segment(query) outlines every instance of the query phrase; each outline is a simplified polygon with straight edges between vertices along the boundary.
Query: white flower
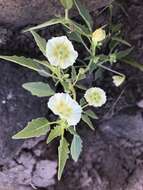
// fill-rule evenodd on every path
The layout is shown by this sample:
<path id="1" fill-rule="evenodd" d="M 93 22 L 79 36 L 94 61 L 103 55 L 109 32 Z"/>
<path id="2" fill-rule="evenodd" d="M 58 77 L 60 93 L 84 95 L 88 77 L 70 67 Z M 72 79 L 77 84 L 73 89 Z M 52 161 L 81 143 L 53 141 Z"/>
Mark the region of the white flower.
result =
<path id="1" fill-rule="evenodd" d="M 77 51 L 75 51 L 73 46 L 71 42 L 70 42 L 66 36 L 62 36 L 60 37 L 54 37 L 47 42 L 46 51 L 46 55 L 51 65 L 53 65 L 59 67 L 63 69 L 65 69 L 74 64 L 78 56 L 78 55 Z"/>
<path id="2" fill-rule="evenodd" d="M 112 78 L 113 80 L 114 85 L 117 87 L 119 87 L 125 80 L 125 76 L 114 75 Z"/>
<path id="3" fill-rule="evenodd" d="M 84 96 L 89 105 L 96 107 L 100 107 L 104 104 L 105 104 L 107 99 L 106 97 L 106 93 L 100 88 L 94 87 L 89 89 L 88 89 L 85 94 Z"/>
<path id="4" fill-rule="evenodd" d="M 72 125 L 74 126 L 80 121 L 81 117 L 82 109 L 80 105 L 74 100 L 71 98 L 69 94 L 65 93 L 57 93 L 49 99 L 48 106 L 53 112 L 55 114 L 59 116 L 61 117 L 59 118 L 66 120 L 69 125 L 72 126 Z"/>
<path id="5" fill-rule="evenodd" d="M 97 43 L 102 41 L 106 38 L 106 34 L 105 30 L 104 30 L 101 28 L 98 29 L 94 31 L 96 32 L 93 32 L 92 37 L 92 41 L 97 44 Z"/>

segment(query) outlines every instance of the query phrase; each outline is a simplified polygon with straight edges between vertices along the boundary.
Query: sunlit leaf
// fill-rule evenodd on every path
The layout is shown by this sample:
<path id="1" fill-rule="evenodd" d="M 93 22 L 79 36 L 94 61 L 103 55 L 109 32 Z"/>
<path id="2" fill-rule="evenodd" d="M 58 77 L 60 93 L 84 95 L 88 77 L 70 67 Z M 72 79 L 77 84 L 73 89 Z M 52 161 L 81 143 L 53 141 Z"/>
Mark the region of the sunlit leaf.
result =
<path id="1" fill-rule="evenodd" d="M 46 97 L 51 96 L 55 93 L 47 83 L 41 82 L 30 82 L 26 83 L 22 85 L 24 89 L 28 90 L 28 91 L 32 93 L 30 94 L 40 97 Z"/>
<path id="2" fill-rule="evenodd" d="M 98 119 L 98 116 L 91 110 L 87 110 L 83 112 L 88 116 L 93 119 Z"/>
<path id="3" fill-rule="evenodd" d="M 90 119 L 86 114 L 82 114 L 82 119 L 92 130 L 96 130 L 95 129 Z"/>
<path id="4" fill-rule="evenodd" d="M 46 40 L 40 36 L 40 35 L 33 31 L 31 31 L 32 34 L 34 38 L 36 43 L 40 50 L 43 54 L 45 57 L 46 55 Z"/>
<path id="5" fill-rule="evenodd" d="M 28 124 L 24 129 L 12 137 L 14 139 L 25 139 L 35 137 L 39 137 L 43 135 L 46 135 L 49 130 L 50 130 L 50 126 L 49 121 L 45 118 L 37 118 L 39 119 L 34 119 L 30 122 Z"/>
<path id="6" fill-rule="evenodd" d="M 69 148 L 69 144 L 65 138 L 63 136 L 60 141 L 60 145 L 58 149 L 59 162 L 58 175 L 58 180 L 60 180 L 65 166 L 66 162 L 69 157 L 69 151 L 70 153 Z"/>
<path id="7" fill-rule="evenodd" d="M 61 136 L 61 127 L 59 126 L 55 126 L 50 132 L 50 133 L 47 140 L 47 144 L 48 144 L 56 138 L 60 136 Z"/>
<path id="8" fill-rule="evenodd" d="M 32 60 L 34 59 L 23 57 L 24 56 L 17 57 L 19 56 L 0 56 L 0 59 L 3 59 L 7 61 L 11 61 L 12 62 L 20 65 L 26 67 L 35 71 L 39 71 L 39 68 L 38 70 L 36 61 Z"/>
<path id="9" fill-rule="evenodd" d="M 72 159 L 76 162 L 77 162 L 81 153 L 83 145 L 82 147 L 82 141 L 80 137 L 81 136 L 74 135 L 71 146 L 71 153 Z"/>

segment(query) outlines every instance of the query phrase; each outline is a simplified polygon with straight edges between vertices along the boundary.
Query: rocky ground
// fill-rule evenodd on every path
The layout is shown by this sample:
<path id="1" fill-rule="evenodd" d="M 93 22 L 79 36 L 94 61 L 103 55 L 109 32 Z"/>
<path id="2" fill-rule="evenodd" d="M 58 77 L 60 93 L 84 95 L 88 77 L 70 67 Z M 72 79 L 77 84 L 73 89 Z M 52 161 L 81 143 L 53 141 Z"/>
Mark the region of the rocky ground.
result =
<path id="1" fill-rule="evenodd" d="M 9 63 L 0 61 L 0 113 L 1 117 L 0 122 L 0 152 L 1 156 L 0 161 L 0 190 L 30 190 L 34 189 L 45 190 L 100 190 L 143 190 L 143 128 L 143 97 L 142 72 L 123 64 L 117 64 L 117 68 L 122 70 L 127 76 L 127 81 L 121 88 L 117 89 L 109 84 L 109 76 L 104 83 L 104 89 L 112 88 L 108 91 L 109 97 L 107 106 L 103 110 L 103 118 L 97 125 L 95 133 L 85 128 L 79 130 L 84 142 L 84 149 L 79 162 L 68 161 L 62 180 L 58 182 L 56 177 L 57 159 L 57 141 L 48 147 L 45 143 L 45 137 L 37 139 L 32 139 L 24 142 L 11 140 L 11 137 L 16 131 L 22 128 L 30 119 L 49 114 L 46 106 L 47 99 L 40 99 L 33 97 L 27 92 L 20 87 L 24 82 L 44 80 L 38 74 Z M 115 18 L 124 24 L 124 35 L 135 48 L 133 54 L 136 60 L 141 63 L 143 56 L 143 34 L 143 3 L 139 0 L 128 0 L 121 2 L 124 8 L 124 12 L 115 9 L 114 14 Z M 0 51 L 5 54 L 15 54 L 40 57 L 41 55 L 33 42 L 33 40 L 29 34 L 21 34 L 19 30 L 12 29 L 4 25 L 0 27 Z M 51 29 L 42 31 L 41 34 L 47 38 L 57 33 L 57 29 L 52 27 Z M 106 12 L 95 21 L 97 25 L 105 21 Z M 98 11 L 93 13 L 95 19 Z"/>

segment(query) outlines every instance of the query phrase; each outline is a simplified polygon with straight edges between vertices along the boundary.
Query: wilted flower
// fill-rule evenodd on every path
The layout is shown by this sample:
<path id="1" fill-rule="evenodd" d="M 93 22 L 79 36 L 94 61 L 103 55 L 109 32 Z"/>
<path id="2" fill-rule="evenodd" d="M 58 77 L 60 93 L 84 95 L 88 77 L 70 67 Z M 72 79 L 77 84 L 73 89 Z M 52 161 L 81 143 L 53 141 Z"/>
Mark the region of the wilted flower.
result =
<path id="1" fill-rule="evenodd" d="M 60 37 L 54 37 L 47 42 L 46 51 L 46 55 L 50 63 L 51 64 L 55 66 L 59 67 L 63 69 L 65 69 L 70 66 L 74 64 L 78 56 L 78 55 L 77 51 L 75 51 L 73 46 L 71 42 L 70 42 L 66 36 L 62 36 Z"/>
<path id="2" fill-rule="evenodd" d="M 124 75 L 120 76 L 119 75 L 115 75 L 112 77 L 114 85 L 117 87 L 119 87 L 125 80 L 125 76 Z"/>
<path id="3" fill-rule="evenodd" d="M 59 116 L 61 117 L 59 118 L 66 120 L 69 125 L 72 126 L 72 125 L 74 126 L 80 121 L 81 117 L 82 109 L 80 105 L 74 100 L 71 98 L 69 94 L 65 93 L 57 93 L 49 99 L 48 106 L 54 113 L 55 114 Z"/>
<path id="4" fill-rule="evenodd" d="M 89 89 L 88 89 L 85 94 L 84 96 L 89 105 L 96 107 L 100 107 L 104 104 L 105 104 L 107 99 L 106 97 L 106 93 L 100 88 L 94 87 Z"/>
<path id="5" fill-rule="evenodd" d="M 101 28 L 98 29 L 94 31 L 96 32 L 93 32 L 92 37 L 92 41 L 96 44 L 99 42 L 103 41 L 106 37 L 106 33 L 105 30 L 104 30 Z"/>

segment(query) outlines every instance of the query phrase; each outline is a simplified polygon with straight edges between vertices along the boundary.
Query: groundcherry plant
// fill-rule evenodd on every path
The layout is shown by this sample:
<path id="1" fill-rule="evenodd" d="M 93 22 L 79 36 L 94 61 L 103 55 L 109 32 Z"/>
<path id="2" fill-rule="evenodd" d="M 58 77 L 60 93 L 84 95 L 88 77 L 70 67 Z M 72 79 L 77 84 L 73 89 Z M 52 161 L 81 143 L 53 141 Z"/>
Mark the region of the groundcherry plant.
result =
<path id="1" fill-rule="evenodd" d="M 22 131 L 13 136 L 13 139 L 26 139 L 34 137 L 39 137 L 44 135 L 48 135 L 47 140 L 47 145 L 56 138 L 60 139 L 58 150 L 58 179 L 60 180 L 67 160 L 70 154 L 74 161 L 77 161 L 81 153 L 83 144 L 81 138 L 78 133 L 77 128 L 81 120 L 87 124 L 90 128 L 94 130 L 94 126 L 91 119 L 98 119 L 98 118 L 92 107 L 98 108 L 104 105 L 107 100 L 106 93 L 100 86 L 94 86 L 88 89 L 83 85 L 82 81 L 91 73 L 97 76 L 101 69 L 105 69 L 113 73 L 113 84 L 118 87 L 125 81 L 125 75 L 112 69 L 112 68 L 117 61 L 124 61 L 130 64 L 130 60 L 126 58 L 132 50 L 130 44 L 123 40 L 120 35 L 120 26 L 118 25 L 102 26 L 96 29 L 94 27 L 92 18 L 86 8 L 81 4 L 79 0 L 60 0 L 61 4 L 65 10 L 64 16 L 58 17 L 37 26 L 25 30 L 22 32 L 31 32 L 37 45 L 45 58 L 46 59 L 42 60 L 16 56 L 0 56 L 0 58 L 21 65 L 37 72 L 44 77 L 45 77 L 54 82 L 55 86 L 60 85 L 61 89 L 60 92 L 54 89 L 47 83 L 41 82 L 31 82 L 23 84 L 23 88 L 29 91 L 32 95 L 40 97 L 48 97 L 47 107 L 55 116 L 53 120 L 43 117 L 31 120 Z M 53 37 L 47 41 L 40 36 L 35 30 L 50 26 L 60 24 L 61 24 L 67 33 L 67 35 Z M 78 23 L 69 17 L 69 12 L 73 6 L 76 7 L 81 17 L 82 23 Z M 72 42 L 81 44 L 85 48 L 87 56 L 81 60 L 79 58 L 79 54 Z M 104 44 L 108 44 L 108 50 L 104 55 L 101 50 Z M 130 47 L 124 50 L 120 51 L 120 44 Z M 68 132 L 73 136 L 71 143 L 66 134 Z M 77 93 L 82 91 L 82 97 Z"/>

